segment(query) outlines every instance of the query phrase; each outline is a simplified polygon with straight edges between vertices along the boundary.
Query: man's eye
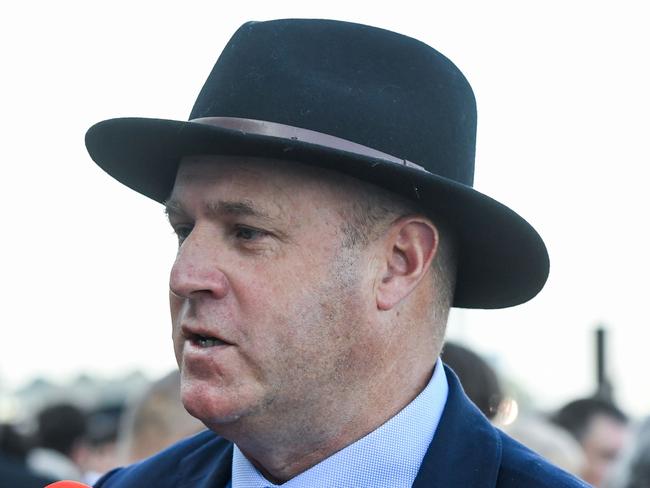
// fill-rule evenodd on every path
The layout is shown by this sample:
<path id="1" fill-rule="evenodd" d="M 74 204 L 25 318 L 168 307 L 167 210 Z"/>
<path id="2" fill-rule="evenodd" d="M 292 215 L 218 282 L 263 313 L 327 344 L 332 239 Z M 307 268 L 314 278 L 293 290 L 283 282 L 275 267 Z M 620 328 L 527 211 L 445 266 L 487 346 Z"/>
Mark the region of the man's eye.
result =
<path id="1" fill-rule="evenodd" d="M 192 230 L 192 226 L 187 225 L 183 226 L 174 226 L 174 231 L 178 239 L 179 245 L 183 243 L 183 242 L 190 234 Z"/>
<path id="2" fill-rule="evenodd" d="M 248 227 L 236 227 L 234 233 L 234 234 L 237 239 L 246 240 L 246 241 L 258 239 L 266 235 L 264 231 Z"/>

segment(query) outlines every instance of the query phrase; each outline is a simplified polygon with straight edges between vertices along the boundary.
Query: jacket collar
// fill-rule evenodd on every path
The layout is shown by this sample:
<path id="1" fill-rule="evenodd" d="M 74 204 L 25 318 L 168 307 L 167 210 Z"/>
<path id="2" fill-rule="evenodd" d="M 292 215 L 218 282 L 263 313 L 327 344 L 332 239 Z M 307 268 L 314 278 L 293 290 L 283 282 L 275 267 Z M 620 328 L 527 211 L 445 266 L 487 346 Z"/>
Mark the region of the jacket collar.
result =
<path id="1" fill-rule="evenodd" d="M 449 389 L 448 399 L 438 428 L 421 466 L 412 488 L 460 486 L 470 486 L 474 488 L 490 488 L 495 487 L 501 461 L 502 449 L 501 439 L 496 430 L 483 415 L 470 401 L 463 391 L 458 379 L 451 369 L 445 366 Z"/>
<path id="2" fill-rule="evenodd" d="M 179 466 L 176 487 L 181 488 L 218 488 L 227 486 L 231 477 L 233 444 L 229 441 L 217 436 L 209 431 L 204 434 L 210 436 L 209 440 L 180 461 Z"/>

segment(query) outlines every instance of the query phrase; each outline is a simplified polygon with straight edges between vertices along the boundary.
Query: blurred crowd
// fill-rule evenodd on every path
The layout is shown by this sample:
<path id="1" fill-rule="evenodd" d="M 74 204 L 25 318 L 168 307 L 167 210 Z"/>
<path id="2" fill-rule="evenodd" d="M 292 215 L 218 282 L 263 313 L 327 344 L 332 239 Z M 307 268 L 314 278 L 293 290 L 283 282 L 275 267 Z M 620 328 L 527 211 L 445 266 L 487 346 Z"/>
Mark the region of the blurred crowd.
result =
<path id="1" fill-rule="evenodd" d="M 0 424 L 0 486 L 20 488 L 43 487 L 50 482 L 63 479 L 83 482 L 91 485 L 103 474 L 115 467 L 133 463 L 150 456 L 176 441 L 200 431 L 204 428 L 200 422 L 187 414 L 180 401 L 180 378 L 178 372 L 173 372 L 151 384 L 136 396 L 119 405 L 112 405 L 88 411 L 70 403 L 58 403 L 46 406 L 35 416 L 33 432 L 24 432 L 23 425 Z"/>
<path id="2" fill-rule="evenodd" d="M 552 412 L 512 412 L 514 403 L 505 390 L 495 370 L 480 356 L 466 347 L 448 342 L 443 351 L 442 358 L 457 374 L 467 394 L 487 418 L 514 438 L 563 469 L 583 479 L 597 488 L 650 488 L 650 419 L 637 424 L 631 421 L 628 417 L 611 399 L 597 395 L 592 397 L 576 399 Z"/>
<path id="3" fill-rule="evenodd" d="M 23 425 L 0 424 L 0 486 L 25 487 L 42 487 L 55 480 L 68 479 L 92 484 L 104 473 L 115 467 L 136 462 L 158 452 L 176 441 L 200 431 L 205 427 L 186 413 L 179 399 L 180 381 L 178 372 L 173 372 L 153 383 L 135 397 L 120 404 L 87 411 L 71 403 L 57 403 L 46 406 L 34 417 L 32 432 L 26 431 Z M 514 411 L 517 407 L 496 372 L 487 361 L 466 347 L 447 342 L 442 355 L 443 361 L 454 370 L 467 394 L 486 417 L 514 438 L 565 470 L 571 472 L 598 488 L 650 488 L 650 419 L 634 422 L 609 398 L 598 396 L 576 399 L 552 412 Z"/>

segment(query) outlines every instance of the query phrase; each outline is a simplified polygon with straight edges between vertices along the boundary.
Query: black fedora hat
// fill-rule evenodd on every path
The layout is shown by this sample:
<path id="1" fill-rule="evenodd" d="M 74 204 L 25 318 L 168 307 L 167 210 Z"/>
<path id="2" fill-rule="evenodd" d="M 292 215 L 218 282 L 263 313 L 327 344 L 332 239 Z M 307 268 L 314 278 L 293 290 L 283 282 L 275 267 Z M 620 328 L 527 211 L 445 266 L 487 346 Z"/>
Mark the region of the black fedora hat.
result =
<path id="1" fill-rule="evenodd" d="M 180 158 L 194 154 L 246 155 L 291 160 L 343 172 L 418 201 L 424 209 L 451 225 L 458 237 L 459 263 L 454 306 L 469 308 L 501 308 L 523 303 L 539 293 L 548 276 L 549 262 L 545 245 L 531 225 L 509 208 L 473 189 L 476 113 L 474 96 L 468 82 L 452 62 L 424 43 L 393 32 L 358 24 L 327 20 L 288 19 L 244 24 L 229 41 L 210 74 L 187 121 L 140 118 L 120 118 L 103 121 L 88 129 L 85 143 L 93 160 L 116 180 L 161 203 L 170 195 Z"/>

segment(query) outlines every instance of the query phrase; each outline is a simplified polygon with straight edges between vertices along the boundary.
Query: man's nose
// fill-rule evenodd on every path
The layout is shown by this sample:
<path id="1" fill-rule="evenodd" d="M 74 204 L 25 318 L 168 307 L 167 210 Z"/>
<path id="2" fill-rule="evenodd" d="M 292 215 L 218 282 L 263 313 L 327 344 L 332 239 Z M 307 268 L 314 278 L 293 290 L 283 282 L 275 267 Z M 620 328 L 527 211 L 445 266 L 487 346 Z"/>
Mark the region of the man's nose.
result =
<path id="1" fill-rule="evenodd" d="M 228 280 L 222 269 L 222 264 L 219 260 L 220 254 L 218 250 L 219 244 L 204 236 L 195 236 L 191 234 L 183 243 L 180 248 L 170 274 L 170 291 L 175 295 L 185 298 L 189 298 L 198 294 L 208 294 L 215 298 L 223 298 L 228 294 L 229 288 Z"/>

